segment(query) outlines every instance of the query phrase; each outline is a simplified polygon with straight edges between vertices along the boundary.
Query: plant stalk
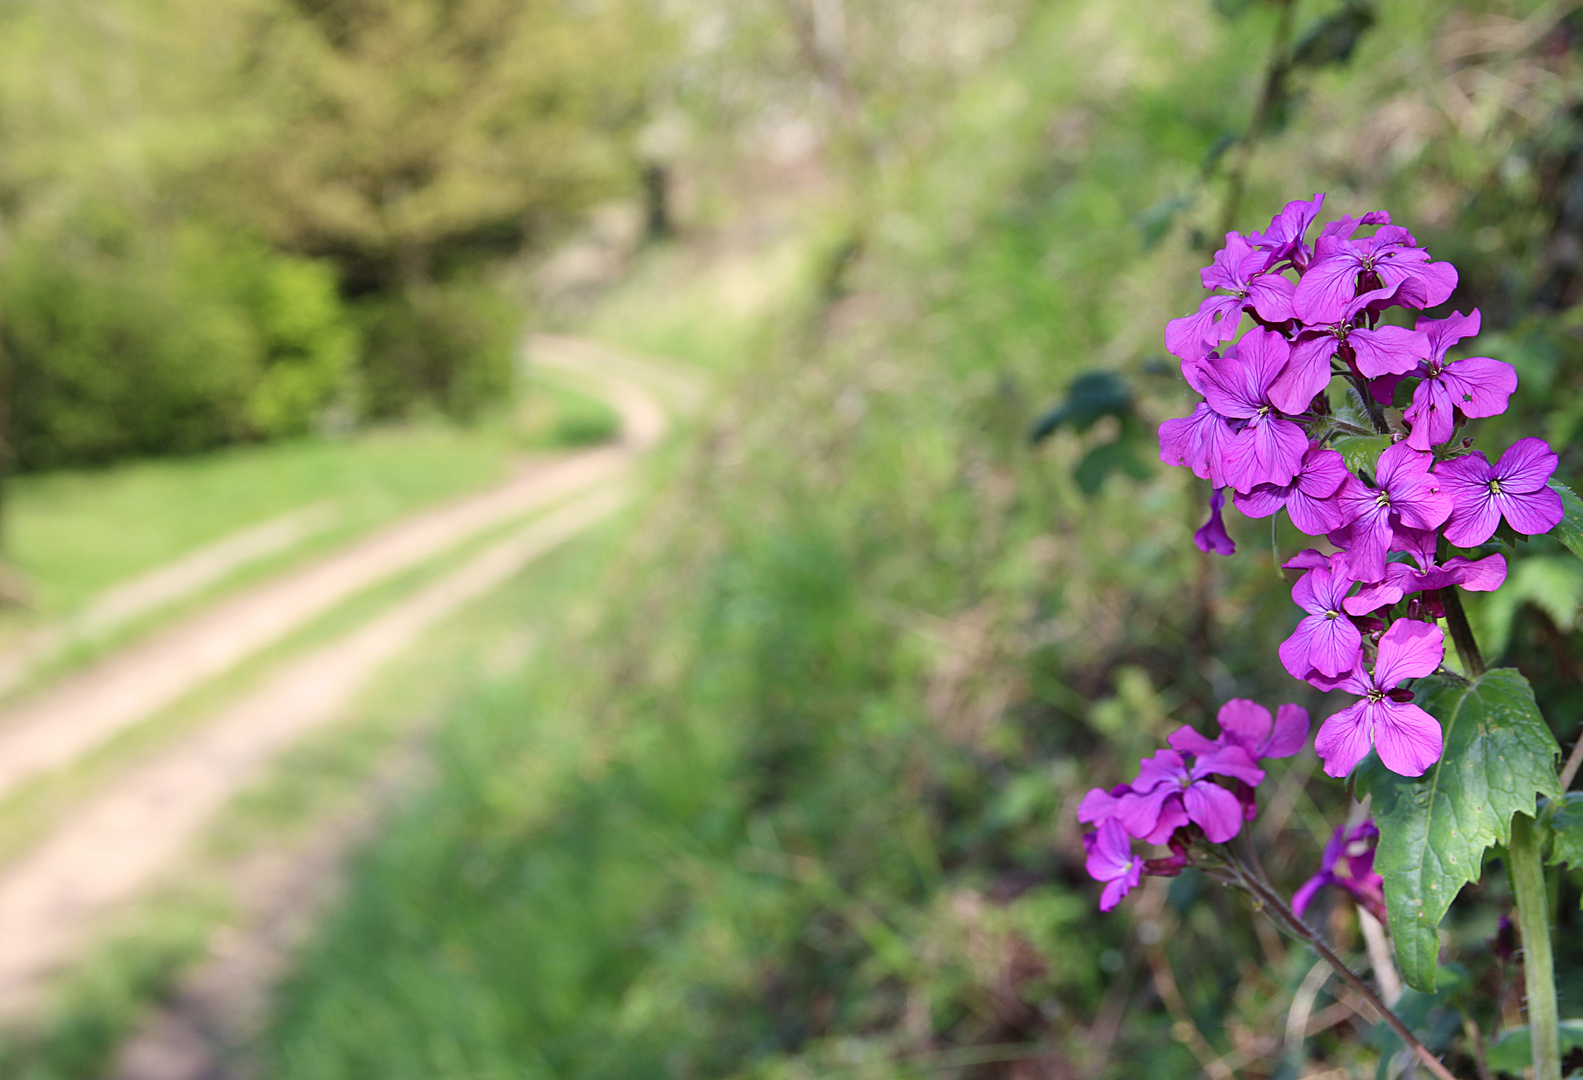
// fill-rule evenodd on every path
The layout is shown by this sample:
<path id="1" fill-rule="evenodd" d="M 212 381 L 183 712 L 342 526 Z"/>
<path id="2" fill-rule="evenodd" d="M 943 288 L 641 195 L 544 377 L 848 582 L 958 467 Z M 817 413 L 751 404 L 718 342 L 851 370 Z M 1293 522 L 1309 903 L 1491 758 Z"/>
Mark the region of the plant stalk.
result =
<path id="1" fill-rule="evenodd" d="M 1429 1072 L 1441 1080 L 1456 1080 L 1455 1076 L 1422 1044 L 1405 1024 L 1385 1003 L 1378 994 L 1343 962 L 1319 935 L 1299 919 L 1273 890 L 1253 874 L 1243 871 L 1238 877 L 1259 899 L 1267 911 L 1272 913 L 1276 920 L 1311 947 L 1348 985 L 1368 1002 Z M 1546 1077 L 1539 1080 L 1552 1080 Z"/>
<path id="2" fill-rule="evenodd" d="M 1558 1008 L 1550 937 L 1548 896 L 1534 820 L 1519 812 L 1513 816 L 1508 850 L 1511 880 L 1517 901 L 1529 1024 L 1533 1058 L 1534 1080 L 1561 1080 L 1561 1069 Z"/>
<path id="3" fill-rule="evenodd" d="M 1470 679 L 1476 679 L 1486 671 L 1485 664 L 1455 586 L 1448 586 L 1437 591 L 1437 596 L 1445 612 L 1446 622 L 1459 656 Z"/>

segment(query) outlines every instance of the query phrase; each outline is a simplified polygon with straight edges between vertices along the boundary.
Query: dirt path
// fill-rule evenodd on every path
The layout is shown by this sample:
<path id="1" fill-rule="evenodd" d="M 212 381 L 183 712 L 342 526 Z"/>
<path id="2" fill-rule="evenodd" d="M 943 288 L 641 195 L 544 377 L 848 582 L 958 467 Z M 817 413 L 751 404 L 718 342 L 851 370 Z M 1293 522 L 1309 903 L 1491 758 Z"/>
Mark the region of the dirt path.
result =
<path id="1" fill-rule="evenodd" d="M 93 640 L 137 618 L 186 599 L 243 567 L 289 549 L 335 522 L 336 506 L 326 502 L 304 507 L 225 536 L 178 559 L 103 592 L 79 614 L 30 633 L 8 647 L 0 660 L 0 694 L 10 693 L 38 668 L 77 642 Z"/>
<path id="2" fill-rule="evenodd" d="M 152 716 L 188 692 L 294 632 L 356 594 L 418 566 L 474 536 L 562 500 L 618 475 L 635 453 L 644 451 L 663 436 L 667 413 L 642 384 L 618 373 L 625 359 L 585 342 L 570 350 L 558 339 L 542 351 L 549 362 L 600 383 L 623 418 L 623 442 L 528 465 L 504 485 L 409 518 L 310 566 L 249 589 L 96 664 L 0 715 L 0 798 L 30 776 L 62 766 Z"/>
<path id="3" fill-rule="evenodd" d="M 433 624 L 506 581 L 531 562 L 613 512 L 625 498 L 624 472 L 667 430 L 667 413 L 645 386 L 618 373 L 596 347 L 571 357 L 553 345 L 534 352 L 595 381 L 623 416 L 622 442 L 530 466 L 505 486 L 416 517 L 308 568 L 254 589 L 95 667 L 15 714 L 0 733 L 0 791 L 39 770 L 61 765 L 110 736 L 152 715 L 182 693 L 322 613 L 352 593 L 416 565 L 482 531 L 561 500 L 564 504 L 520 528 L 460 568 L 419 589 L 352 632 L 290 661 L 262 686 L 226 707 L 196 733 L 117 777 L 62 820 L 33 848 L 0 872 L 0 1015 L 19 1016 L 37 1002 L 40 986 L 74 957 L 106 914 L 133 897 L 173 863 L 224 802 L 259 775 L 276 754 L 306 734 L 336 719 L 377 670 L 412 645 Z"/>

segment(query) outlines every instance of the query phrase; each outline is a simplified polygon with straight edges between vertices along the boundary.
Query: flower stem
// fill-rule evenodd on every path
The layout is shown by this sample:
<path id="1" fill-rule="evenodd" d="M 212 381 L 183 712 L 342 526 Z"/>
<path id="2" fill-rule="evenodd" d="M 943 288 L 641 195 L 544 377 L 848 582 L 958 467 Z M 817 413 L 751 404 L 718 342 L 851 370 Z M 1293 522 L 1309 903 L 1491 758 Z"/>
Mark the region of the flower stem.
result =
<path id="1" fill-rule="evenodd" d="M 1561 1080 L 1558 1009 L 1549 928 L 1548 896 L 1533 818 L 1519 813 L 1513 816 L 1509 848 L 1510 875 L 1517 902 L 1533 1059 L 1534 1080 Z"/>
<path id="2" fill-rule="evenodd" d="M 1253 874 L 1239 866 L 1241 881 L 1258 899 L 1275 920 L 1313 949 L 1348 985 L 1368 1002 L 1402 1041 L 1415 1055 L 1428 1071 L 1441 1080 L 1456 1080 L 1455 1076 L 1413 1035 L 1411 1031 L 1374 991 L 1335 954 L 1321 937 L 1298 918 L 1273 890 Z M 1552 1080 L 1545 1076 L 1535 1080 Z"/>
<path id="3" fill-rule="evenodd" d="M 1455 586 L 1448 586 L 1437 591 L 1437 596 L 1441 602 L 1451 636 L 1469 678 L 1476 679 L 1486 671 L 1484 662 Z"/>

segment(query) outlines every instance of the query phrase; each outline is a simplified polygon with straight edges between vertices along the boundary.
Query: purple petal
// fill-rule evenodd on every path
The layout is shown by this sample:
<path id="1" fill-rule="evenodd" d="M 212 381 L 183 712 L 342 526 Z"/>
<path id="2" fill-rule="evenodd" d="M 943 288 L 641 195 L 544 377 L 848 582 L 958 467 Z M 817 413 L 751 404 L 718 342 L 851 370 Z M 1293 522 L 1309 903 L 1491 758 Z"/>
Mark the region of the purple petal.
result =
<path id="1" fill-rule="evenodd" d="M 1182 755 L 1170 750 L 1159 750 L 1155 754 L 1140 761 L 1139 774 L 1130 786 L 1137 792 L 1151 791 L 1160 786 L 1177 786 L 1191 777 Z"/>
<path id="2" fill-rule="evenodd" d="M 1282 564 L 1284 568 L 1297 569 L 1329 569 L 1332 564 L 1332 557 L 1311 548 L 1302 551 L 1297 555 Z"/>
<path id="3" fill-rule="evenodd" d="M 1209 479 L 1217 488 L 1225 485 L 1224 467 L 1226 454 L 1235 434 L 1225 419 L 1211 409 L 1206 403 L 1200 402 L 1189 417 L 1167 420 L 1159 427 L 1160 459 L 1168 465 L 1189 467 L 1200 479 Z"/>
<path id="4" fill-rule="evenodd" d="M 1449 440 L 1454 432 L 1455 420 L 1450 392 L 1441 378 L 1426 378 L 1414 388 L 1412 402 L 1403 413 L 1403 418 L 1410 428 L 1406 443 L 1415 450 L 1427 452 L 1431 447 Z"/>
<path id="5" fill-rule="evenodd" d="M 1438 306 L 1449 299 L 1457 284 L 1458 276 L 1454 266 L 1447 262 L 1425 262 L 1397 269 L 1386 263 L 1377 264 L 1377 269 L 1383 282 L 1389 285 L 1394 283 L 1392 279 L 1400 273 L 1400 281 L 1394 294 L 1395 301 L 1401 305 L 1421 310 Z"/>
<path id="6" fill-rule="evenodd" d="M 1275 216 L 1266 232 L 1250 234 L 1248 241 L 1256 247 L 1268 249 L 1276 261 L 1289 257 L 1295 247 L 1300 247 L 1304 236 L 1319 212 L 1324 199 L 1324 194 L 1316 194 L 1311 200 L 1292 200 Z"/>
<path id="7" fill-rule="evenodd" d="M 1195 313 L 1168 321 L 1165 336 L 1166 347 L 1174 355 L 1183 360 L 1195 361 L 1203 359 L 1214 345 L 1235 337 L 1242 313 L 1242 301 L 1237 296 L 1216 296 L 1205 297 Z"/>
<path id="8" fill-rule="evenodd" d="M 1329 872 L 1321 871 L 1310 878 L 1294 893 L 1291 903 L 1291 907 L 1294 914 L 1301 918 L 1314 897 L 1322 887 L 1334 883 L 1334 878 Z"/>
<path id="9" fill-rule="evenodd" d="M 1508 495 L 1504 491 L 1493 500 L 1506 520 L 1517 532 L 1529 535 L 1535 535 L 1548 532 L 1560 522 L 1564 515 L 1564 507 L 1560 495 L 1548 486 L 1532 492 Z"/>
<path id="10" fill-rule="evenodd" d="M 1405 679 L 1427 676 L 1438 668 L 1444 655 L 1443 632 L 1437 624 L 1400 619 L 1385 632 L 1380 641 L 1374 672 L 1374 682 L 1379 688 L 1389 690 Z"/>
<path id="11" fill-rule="evenodd" d="M 1189 823 L 1189 818 L 1183 804 L 1180 791 L 1174 791 L 1162 807 L 1161 812 L 1152 831 L 1138 838 L 1146 843 L 1157 844 L 1167 844 L 1177 830 Z"/>
<path id="12" fill-rule="evenodd" d="M 1323 722 L 1315 738 L 1315 750 L 1324 763 L 1324 772 L 1334 778 L 1346 777 L 1370 751 L 1374 721 L 1368 701 L 1359 701 L 1332 715 Z"/>
<path id="13" fill-rule="evenodd" d="M 1323 536 L 1340 527 L 1344 520 L 1341 508 L 1332 495 L 1321 498 L 1310 497 L 1299 488 L 1291 493 L 1286 502 L 1288 517 L 1298 530 L 1309 536 Z"/>
<path id="14" fill-rule="evenodd" d="M 1228 481 L 1238 492 L 1249 491 L 1261 484 L 1287 485 L 1297 473 L 1308 444 L 1307 435 L 1294 422 L 1272 416 L 1255 416 L 1233 440 L 1227 453 L 1226 468 Z"/>
<path id="15" fill-rule="evenodd" d="M 1174 749 L 1184 754 L 1203 755 L 1212 753 L 1220 748 L 1220 744 L 1207 738 L 1189 725 L 1181 725 L 1167 736 L 1167 742 Z"/>
<path id="16" fill-rule="evenodd" d="M 1294 283 L 1278 274 L 1261 274 L 1251 279 L 1246 287 L 1247 300 L 1262 319 L 1272 323 L 1282 323 L 1293 318 L 1292 299 L 1295 289 Z"/>
<path id="17" fill-rule="evenodd" d="M 1363 616 L 1400 601 L 1412 585 L 1412 568 L 1402 563 L 1388 563 L 1385 569 L 1385 576 L 1381 581 L 1364 586 L 1357 594 L 1344 600 L 1344 608 L 1350 615 Z"/>
<path id="18" fill-rule="evenodd" d="M 1104 820 L 1092 835 L 1085 867 L 1090 876 L 1099 881 L 1109 881 L 1125 874 L 1136 860 L 1132 850 L 1132 841 L 1123 828 L 1114 820 Z"/>
<path id="19" fill-rule="evenodd" d="M 1273 732 L 1258 756 L 1265 758 L 1284 758 L 1300 753 L 1306 744 L 1310 727 L 1310 718 L 1307 709 L 1294 704 L 1283 704 L 1277 709 Z"/>
<path id="20" fill-rule="evenodd" d="M 1516 390 L 1518 379 L 1514 368 L 1511 364 L 1489 358 L 1471 357 L 1450 364 L 1442 370 L 1440 377 L 1453 404 L 1466 416 L 1472 418 L 1495 416 L 1505 412 L 1511 394 Z"/>
<path id="21" fill-rule="evenodd" d="M 1289 674 L 1295 679 L 1304 680 L 1315 667 L 1311 659 L 1315 646 L 1314 639 L 1325 619 L 1324 615 L 1309 615 L 1300 620 L 1293 633 L 1277 647 L 1278 657 Z"/>
<path id="22" fill-rule="evenodd" d="M 1420 361 L 1427 358 L 1430 346 L 1427 335 L 1401 327 L 1386 325 L 1371 330 L 1363 328 L 1355 329 L 1349 334 L 1348 341 L 1354 351 L 1357 369 L 1368 379 L 1390 374 L 1405 374 L 1415 369 Z"/>
<path id="23" fill-rule="evenodd" d="M 1444 528 L 1444 536 L 1450 544 L 1465 548 L 1474 547 L 1485 542 L 1494 534 L 1501 518 L 1501 513 L 1492 494 L 1487 491 L 1472 497 L 1453 501 L 1453 511 Z"/>
<path id="24" fill-rule="evenodd" d="M 1340 677 L 1353 669 L 1361 652 L 1361 633 L 1348 617 L 1324 615 L 1310 617 L 1322 620 L 1311 635 L 1309 656 L 1310 666 L 1325 676 Z"/>
<path id="25" fill-rule="evenodd" d="M 1332 449 L 1312 446 L 1305 455 L 1296 483 L 1304 494 L 1316 498 L 1328 497 L 1336 492 L 1349 474 L 1345 461 L 1340 453 Z"/>
<path id="26" fill-rule="evenodd" d="M 1220 746 L 1212 753 L 1200 756 L 1192 765 L 1191 774 L 1195 781 L 1211 775 L 1226 776 L 1256 786 L 1264 779 L 1264 773 L 1247 750 L 1240 746 L 1232 744 Z"/>
<path id="27" fill-rule="evenodd" d="M 1327 243 L 1330 237 L 1322 236 L 1316 247 L 1316 257 L 1306 269 L 1295 290 L 1293 305 L 1294 312 L 1304 323 L 1324 325 L 1342 321 L 1356 293 L 1356 283 L 1361 264 L 1358 254 L 1344 241 L 1334 244 Z"/>
<path id="28" fill-rule="evenodd" d="M 1240 832 L 1244 819 L 1241 805 L 1232 792 L 1209 781 L 1193 783 L 1183 794 L 1183 801 L 1189 819 L 1202 827 L 1207 838 L 1214 843 L 1225 843 Z"/>
<path id="29" fill-rule="evenodd" d="M 1244 276 L 1239 269 L 1254 248 L 1237 232 L 1231 231 L 1225 234 L 1225 246 L 1214 254 L 1211 265 L 1200 270 L 1201 285 L 1207 290 L 1224 289 L 1240 291 L 1244 284 Z M 1257 264 L 1262 267 L 1263 259 L 1259 259 Z"/>
<path id="30" fill-rule="evenodd" d="M 1101 822 L 1115 815 L 1119 805 L 1119 796 L 1130 792 L 1131 788 L 1126 785 L 1119 785 L 1113 789 L 1093 788 L 1085 795 L 1078 808 L 1077 818 L 1080 822 L 1089 823 Z"/>
<path id="31" fill-rule="evenodd" d="M 1507 578 L 1507 564 L 1503 555 L 1497 553 L 1478 560 L 1473 560 L 1460 556 L 1449 559 L 1444 567 L 1450 581 L 1469 591 L 1480 592 L 1497 590 Z"/>
<path id="32" fill-rule="evenodd" d="M 1348 565 L 1359 582 L 1370 583 L 1379 581 L 1385 577 L 1386 558 L 1393 535 L 1387 507 L 1372 506 L 1349 525 Z"/>
<path id="33" fill-rule="evenodd" d="M 1414 328 L 1427 334 L 1430 344 L 1430 361 L 1442 364 L 1450 346 L 1468 337 L 1476 336 L 1480 332 L 1481 316 L 1479 310 L 1474 308 L 1470 314 L 1465 316 L 1455 311 L 1444 319 L 1432 319 L 1419 317 Z"/>
<path id="34" fill-rule="evenodd" d="M 1433 460 L 1430 454 L 1413 449 L 1402 442 L 1397 442 L 1386 448 L 1380 455 L 1375 471 L 1375 481 L 1379 488 L 1392 491 L 1394 498 L 1394 486 L 1399 483 L 1428 476 Z"/>
<path id="35" fill-rule="evenodd" d="M 1293 415 L 1306 411 L 1315 396 L 1326 388 L 1332 377 L 1330 358 L 1335 354 L 1337 343 L 1335 337 L 1327 332 L 1302 337 L 1290 347 L 1288 359 L 1276 378 L 1270 383 L 1268 393 L 1271 402 L 1282 412 Z"/>
<path id="36" fill-rule="evenodd" d="M 1178 794 L 1180 787 L 1162 784 L 1146 792 L 1133 791 L 1120 797 L 1114 812 L 1107 820 L 1117 821 L 1132 836 L 1144 839 L 1153 834 L 1159 825 L 1164 811 L 1164 803 Z"/>
<path id="37" fill-rule="evenodd" d="M 1267 517 L 1276 512 L 1286 505 L 1288 494 L 1294 490 L 1290 485 L 1263 484 L 1257 486 L 1249 493 L 1236 493 L 1234 500 L 1236 508 L 1247 517 L 1257 519 Z"/>
<path id="38" fill-rule="evenodd" d="M 1380 702 L 1376 712 L 1374 742 L 1381 761 L 1388 769 L 1402 776 L 1420 776 L 1441 757 L 1443 745 L 1443 736 L 1440 724 L 1429 714 L 1414 704 L 1396 702 L 1386 698 Z"/>
<path id="39" fill-rule="evenodd" d="M 1522 493 L 1536 491 L 1544 488 L 1557 467 L 1558 457 L 1545 440 L 1528 436 L 1512 444 L 1501 457 L 1494 470 L 1494 476 L 1499 480 L 1502 493 Z"/>
<path id="40" fill-rule="evenodd" d="M 1138 859 L 1126 875 L 1113 879 L 1107 883 L 1102 892 L 1099 907 L 1101 912 L 1110 912 L 1141 880 L 1142 862 Z"/>
<path id="41" fill-rule="evenodd" d="M 1270 712 L 1266 707 L 1250 699 L 1229 699 L 1218 711 L 1217 720 L 1223 732 L 1228 733 L 1234 742 L 1248 751 L 1250 755 L 1255 755 L 1257 747 L 1269 737 L 1273 722 Z"/>
<path id="42" fill-rule="evenodd" d="M 1195 544 L 1201 551 L 1228 556 L 1235 553 L 1235 544 L 1226 529 L 1221 515 L 1225 499 L 1223 488 L 1214 488 L 1211 496 L 1209 519 L 1195 532 L 1193 537 Z"/>

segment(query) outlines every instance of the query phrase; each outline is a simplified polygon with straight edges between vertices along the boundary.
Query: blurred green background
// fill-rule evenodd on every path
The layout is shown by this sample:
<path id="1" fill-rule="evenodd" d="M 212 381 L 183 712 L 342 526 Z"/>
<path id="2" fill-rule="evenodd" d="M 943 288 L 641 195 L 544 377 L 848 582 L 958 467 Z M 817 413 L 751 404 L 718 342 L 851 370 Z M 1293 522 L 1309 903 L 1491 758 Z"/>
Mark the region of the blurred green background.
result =
<path id="1" fill-rule="evenodd" d="M 336 897 L 313 908 L 249 1035 L 205 1075 L 314 1080 L 609 1078 L 1385 1076 L 1391 1054 L 1341 997 L 1309 996 L 1311 1038 L 1288 1037 L 1288 1018 L 1315 958 L 1258 927 L 1243 901 L 1188 873 L 1103 919 L 1084 869 L 1075 804 L 1183 721 L 1203 726 L 1234 695 L 1329 710 L 1275 662 L 1295 615 L 1273 554 L 1306 546 L 1290 526 L 1232 519 L 1239 556 L 1216 561 L 1191 545 L 1208 493 L 1157 461 L 1154 427 L 1190 406 L 1161 334 L 1201 296 L 1196 277 L 1226 229 L 1259 230 L 1286 200 L 1327 192 L 1326 216 L 1384 208 L 1462 276 L 1448 309 L 1484 312 L 1475 352 L 1513 362 L 1522 382 L 1509 413 L 1479 428 L 1488 447 L 1541 433 L 1575 486 L 1583 457 L 1583 16 L 1576 3 L 1280 0 L 0 0 L 0 386 L 4 389 L 0 649 L 81 620 L 104 591 L 278 515 L 330 505 L 322 527 L 110 632 L 76 635 L 14 691 L 42 688 L 180 618 L 446 500 L 501 483 L 523 461 L 609 443 L 619 424 L 600 388 L 519 361 L 524 334 L 553 330 L 644 356 L 710 389 L 639 471 L 635 499 L 613 519 L 444 623 L 409 660 L 385 670 L 348 715 L 226 806 L 196 862 L 101 931 L 0 1045 L 8 1077 L 136 1077 L 122 1050 L 246 911 L 226 867 L 297 838 L 366 793 L 391 749 L 414 746 L 423 763 L 358 836 Z M 1485 651 L 1523 669 L 1565 743 L 1583 716 L 1583 568 L 1549 537 L 1532 539 L 1500 594 L 1469 597 Z M 1289 890 L 1311 873 L 1346 796 L 1308 752 L 1273 771 L 1262 829 L 1271 876 Z M 1508 901 L 1499 871 L 1458 900 L 1447 923 L 1469 968 L 1414 1015 L 1458 1054 L 1457 1007 L 1497 1013 L 1502 960 L 1486 943 Z M 160 739 L 180 740 L 245 672 L 89 766 L 0 800 L 0 851 L 11 852 Z M 1556 897 L 1564 1016 L 1583 1014 L 1583 931 L 1575 870 Z M 303 647 L 444 569 L 439 563 L 304 630 Z M 1343 949 L 1363 947 L 1340 902 L 1323 915 Z"/>

